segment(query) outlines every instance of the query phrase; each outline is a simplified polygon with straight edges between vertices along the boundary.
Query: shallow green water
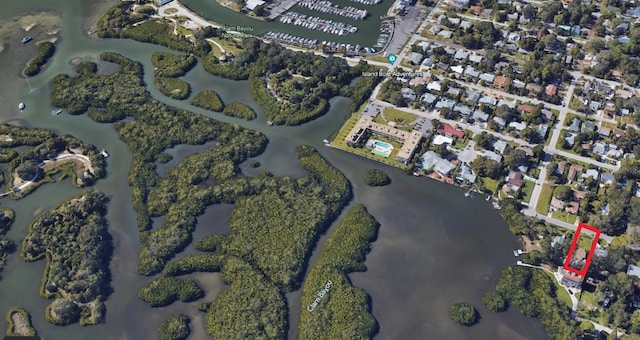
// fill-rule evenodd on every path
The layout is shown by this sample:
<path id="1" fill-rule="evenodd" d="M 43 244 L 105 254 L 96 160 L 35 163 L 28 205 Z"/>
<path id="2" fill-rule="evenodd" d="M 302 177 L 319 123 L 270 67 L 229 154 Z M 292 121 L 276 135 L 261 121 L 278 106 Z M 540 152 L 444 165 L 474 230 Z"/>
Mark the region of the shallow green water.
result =
<path id="1" fill-rule="evenodd" d="M 545 339 L 539 322 L 511 312 L 491 314 L 481 304 L 481 296 L 491 288 L 500 269 L 515 262 L 511 252 L 518 245 L 497 213 L 483 199 L 465 199 L 461 190 L 428 180 L 407 176 L 400 171 L 336 150 L 324 147 L 322 140 L 338 129 L 348 111 L 349 99 L 334 98 L 328 115 L 300 127 L 268 127 L 264 115 L 250 95 L 247 83 L 213 77 L 198 66 L 183 78 L 192 84 L 194 94 L 205 88 L 215 89 L 225 101 L 242 101 L 259 113 L 258 119 L 248 122 L 192 107 L 187 102 L 167 99 L 150 85 L 149 92 L 162 102 L 264 132 L 270 140 L 267 151 L 256 159 L 262 164 L 257 170 L 242 166 L 244 173 L 252 176 L 266 169 L 278 176 L 300 176 L 305 173 L 297 162 L 294 152 L 295 145 L 312 144 L 353 182 L 355 201 L 364 203 L 381 223 L 380 234 L 366 263 L 370 271 L 351 275 L 355 284 L 366 289 L 372 297 L 374 314 L 380 325 L 380 332 L 376 339 L 519 339 Z M 97 40 L 85 34 L 94 18 L 113 2 L 51 1 L 24 0 L 4 2 L 0 20 L 34 13 L 46 9 L 55 9 L 62 17 L 58 51 L 43 73 L 27 81 L 18 75 L 35 48 L 33 44 L 22 45 L 18 40 L 25 34 L 20 27 L 0 26 L 0 41 L 7 47 L 0 56 L 0 121 L 19 119 L 30 126 L 51 128 L 60 133 L 68 133 L 109 151 L 108 176 L 95 186 L 111 198 L 108 218 L 115 245 L 115 255 L 111 265 L 114 292 L 107 302 L 107 322 L 102 325 L 86 327 L 77 326 L 59 327 L 48 324 L 44 319 L 44 307 L 50 302 L 38 296 L 37 290 L 45 263 L 22 263 L 16 253 L 11 255 L 0 281 L 0 314 L 4 314 L 10 305 L 21 305 L 32 313 L 35 326 L 44 339 L 154 339 L 159 322 L 180 310 L 193 317 L 193 339 L 204 339 L 203 315 L 195 309 L 199 302 L 189 304 L 179 303 L 160 309 L 151 309 L 136 298 L 136 291 L 151 279 L 135 274 L 139 246 L 129 188 L 126 182 L 131 156 L 110 125 L 97 123 L 84 116 L 52 115 L 48 102 L 48 81 L 56 74 L 71 71 L 70 61 L 75 58 L 91 59 L 104 51 L 115 51 L 140 62 L 149 70 L 151 53 L 164 48 L 127 40 Z M 18 217 L 8 235 L 20 242 L 34 217 L 41 212 L 80 192 L 64 182 L 42 186 L 29 196 L 19 201 L 1 200 L 0 205 L 15 209 Z M 461 328 L 452 324 L 447 317 L 448 305 L 459 300 L 468 300 L 478 307 L 483 317 L 479 324 L 471 328 Z M 214 206 L 199 217 L 196 237 L 226 230 L 231 206 Z M 393 183 L 387 187 L 371 188 L 361 183 L 364 170 L 378 166 L 390 174 Z M 193 274 L 207 292 L 206 300 L 212 300 L 224 286 L 217 274 Z M 290 338 L 295 339 L 299 312 L 299 292 L 288 293 L 291 325 Z M 178 147 L 170 151 L 176 159 L 198 149 L 188 147 Z M 36 41 L 46 37 L 46 32 L 35 27 L 30 33 Z M 16 108 L 17 102 L 25 102 L 28 108 L 21 114 Z M 145 72 L 145 82 L 153 84 L 151 72 Z M 0 321 L 0 334 L 5 332 L 6 324 Z M 189 247 L 184 253 L 194 253 Z"/>

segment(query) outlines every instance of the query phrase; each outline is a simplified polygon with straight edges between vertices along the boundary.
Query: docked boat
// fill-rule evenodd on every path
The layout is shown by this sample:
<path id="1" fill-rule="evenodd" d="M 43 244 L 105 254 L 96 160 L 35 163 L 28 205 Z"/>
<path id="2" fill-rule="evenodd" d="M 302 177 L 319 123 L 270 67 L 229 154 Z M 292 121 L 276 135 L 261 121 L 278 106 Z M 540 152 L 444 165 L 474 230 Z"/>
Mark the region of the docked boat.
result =
<path id="1" fill-rule="evenodd" d="M 32 39 L 33 38 L 29 36 L 25 36 L 27 37 L 22 38 L 22 43 L 25 44 L 31 41 Z"/>
<path id="2" fill-rule="evenodd" d="M 330 143 L 329 140 L 325 139 L 323 141 L 324 144 L 329 144 Z"/>
<path id="3" fill-rule="evenodd" d="M 61 109 L 57 109 L 59 110 L 52 110 L 52 115 L 60 115 L 58 114 L 62 113 L 63 110 Z"/>
<path id="4" fill-rule="evenodd" d="M 25 108 L 25 104 L 21 102 L 21 103 L 18 104 L 18 108 L 21 110 L 23 110 Z"/>
<path id="5" fill-rule="evenodd" d="M 272 126 L 273 124 L 273 122 L 272 121 L 268 121 L 266 122 L 268 126 Z"/>

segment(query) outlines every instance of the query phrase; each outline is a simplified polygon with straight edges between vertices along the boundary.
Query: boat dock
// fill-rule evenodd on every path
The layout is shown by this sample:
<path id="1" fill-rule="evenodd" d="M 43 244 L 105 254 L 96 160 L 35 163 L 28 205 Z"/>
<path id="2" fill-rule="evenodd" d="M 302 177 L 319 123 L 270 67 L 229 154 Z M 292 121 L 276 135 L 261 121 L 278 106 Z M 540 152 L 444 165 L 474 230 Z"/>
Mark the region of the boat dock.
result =
<path id="1" fill-rule="evenodd" d="M 345 17 L 357 20 L 360 20 L 365 18 L 369 15 L 367 10 L 360 9 L 350 6 L 342 8 L 338 5 L 326 0 L 319 1 L 313 0 L 303 0 L 298 3 L 298 6 L 321 12 Z"/>
<path id="2" fill-rule="evenodd" d="M 299 37 L 293 36 L 289 34 L 280 32 L 270 32 L 265 33 L 264 38 L 265 38 L 285 44 L 302 47 L 310 49 L 318 49 L 318 41 L 315 39 L 310 39 Z"/>
<path id="3" fill-rule="evenodd" d="M 311 17 L 301 13 L 295 12 L 288 12 L 283 14 L 279 17 L 279 21 L 283 23 L 296 25 L 297 26 L 301 26 L 305 28 L 321 31 L 342 36 L 357 32 L 358 27 L 341 22 L 336 22 L 332 20 L 323 19 L 319 17 Z"/>

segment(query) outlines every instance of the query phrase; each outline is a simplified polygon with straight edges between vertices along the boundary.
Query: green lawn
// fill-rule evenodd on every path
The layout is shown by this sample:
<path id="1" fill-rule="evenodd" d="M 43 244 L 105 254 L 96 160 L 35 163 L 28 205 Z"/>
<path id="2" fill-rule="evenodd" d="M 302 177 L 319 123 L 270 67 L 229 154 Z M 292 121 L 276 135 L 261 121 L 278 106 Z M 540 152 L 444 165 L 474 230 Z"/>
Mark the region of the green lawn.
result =
<path id="1" fill-rule="evenodd" d="M 469 142 L 469 138 L 456 138 L 455 141 L 455 145 L 454 143 L 453 148 L 460 149 L 466 147 Z"/>
<path id="2" fill-rule="evenodd" d="M 192 31 L 178 24 L 177 29 L 178 34 L 180 34 L 184 36 L 192 35 L 193 33 Z"/>
<path id="3" fill-rule="evenodd" d="M 591 249 L 591 246 L 593 242 L 593 237 L 585 235 L 581 233 L 582 234 L 578 242 L 578 247 L 583 249 L 587 250 L 587 251 Z"/>
<path id="4" fill-rule="evenodd" d="M 545 271 L 552 279 L 556 288 L 556 293 L 559 300 L 564 303 L 570 308 L 572 308 L 573 307 L 571 299 L 568 293 L 564 288 L 560 286 L 555 277 L 551 274 Z"/>
<path id="5" fill-rule="evenodd" d="M 543 215 L 547 215 L 553 191 L 553 187 L 547 184 L 545 184 L 542 188 L 538 202 L 536 206 L 536 211 L 541 214 Z"/>
<path id="6" fill-rule="evenodd" d="M 382 124 L 387 125 L 390 120 L 396 123 L 396 128 L 406 131 L 412 131 L 415 126 L 415 122 L 419 117 L 411 113 L 398 109 L 390 107 L 386 107 L 383 112 L 384 118 L 380 115 L 376 116 L 374 119 L 375 122 Z"/>
<path id="7" fill-rule="evenodd" d="M 576 216 L 563 211 L 555 211 L 552 213 L 552 217 L 561 221 L 573 224 L 576 220 Z"/>
<path id="8" fill-rule="evenodd" d="M 174 14 L 178 12 L 178 9 L 174 8 L 169 8 L 165 10 L 162 12 L 166 15 L 169 15 Z"/>
<path id="9" fill-rule="evenodd" d="M 494 180 L 490 178 L 486 177 L 485 176 L 482 180 L 484 184 L 484 187 L 492 193 L 495 193 L 497 190 L 501 182 L 497 180 Z"/>
<path id="10" fill-rule="evenodd" d="M 524 182 L 524 186 L 521 188 L 523 197 L 523 201 L 529 203 L 535 184 L 535 182 L 529 180 L 525 180 Z"/>

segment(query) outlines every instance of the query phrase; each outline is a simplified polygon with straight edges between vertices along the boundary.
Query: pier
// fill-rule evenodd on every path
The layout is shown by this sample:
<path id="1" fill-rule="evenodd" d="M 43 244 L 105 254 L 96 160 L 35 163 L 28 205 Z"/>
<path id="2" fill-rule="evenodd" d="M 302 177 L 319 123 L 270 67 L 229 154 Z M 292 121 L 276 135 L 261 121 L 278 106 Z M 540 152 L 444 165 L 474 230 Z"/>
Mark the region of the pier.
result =
<path id="1" fill-rule="evenodd" d="M 310 0 L 302 0 L 297 4 L 301 7 L 307 8 L 324 13 L 328 13 L 330 14 L 337 15 L 349 18 L 359 20 L 366 18 L 368 15 L 368 11 L 349 6 L 343 8 L 329 1 L 325 0 L 320 1 Z"/>
<path id="2" fill-rule="evenodd" d="M 318 40 L 314 39 L 309 39 L 290 35 L 290 34 L 279 32 L 274 32 L 270 31 L 264 34 L 264 38 L 275 41 L 285 44 L 290 45 L 302 47 L 309 49 L 318 49 Z"/>

